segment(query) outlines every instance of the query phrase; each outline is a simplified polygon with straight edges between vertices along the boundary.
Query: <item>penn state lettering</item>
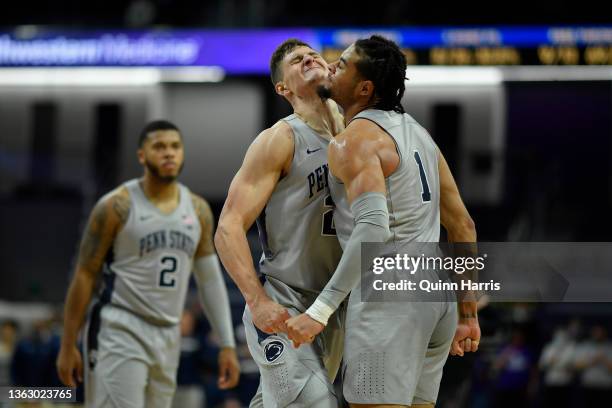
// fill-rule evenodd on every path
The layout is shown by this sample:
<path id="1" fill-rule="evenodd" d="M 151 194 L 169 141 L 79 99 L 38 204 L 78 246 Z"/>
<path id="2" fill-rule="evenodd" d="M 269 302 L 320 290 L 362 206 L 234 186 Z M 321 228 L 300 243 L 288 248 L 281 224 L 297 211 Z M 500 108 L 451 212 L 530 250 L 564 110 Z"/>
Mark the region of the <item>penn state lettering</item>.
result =
<path id="1" fill-rule="evenodd" d="M 309 191 L 309 198 L 313 197 L 314 194 L 320 192 L 328 187 L 328 164 L 323 164 L 322 166 L 318 167 L 312 172 L 308 175 Z"/>
<path id="2" fill-rule="evenodd" d="M 195 242 L 187 235 L 179 231 L 173 230 L 159 230 L 146 235 L 140 239 L 140 257 L 151 252 L 161 249 L 176 249 L 184 252 L 191 258 L 195 252 Z"/>

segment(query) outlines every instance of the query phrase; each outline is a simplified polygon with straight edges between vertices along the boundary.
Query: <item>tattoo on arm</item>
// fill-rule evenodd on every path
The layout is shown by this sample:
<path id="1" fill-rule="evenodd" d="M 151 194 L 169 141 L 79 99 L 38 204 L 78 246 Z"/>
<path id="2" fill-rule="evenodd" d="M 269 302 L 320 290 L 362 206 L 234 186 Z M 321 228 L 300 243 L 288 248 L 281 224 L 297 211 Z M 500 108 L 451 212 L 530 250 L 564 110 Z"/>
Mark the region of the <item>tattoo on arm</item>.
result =
<path id="1" fill-rule="evenodd" d="M 82 239 L 79 252 L 78 262 L 78 266 L 92 272 L 97 268 L 95 266 L 99 258 L 98 254 L 105 224 L 108 217 L 106 205 L 103 203 L 98 203 L 92 213 Z"/>
<path id="2" fill-rule="evenodd" d="M 209 205 L 200 197 L 192 195 L 192 202 L 196 213 L 200 221 L 202 232 L 196 255 L 198 257 L 210 255 L 215 253 L 215 250 L 213 242 L 213 237 L 214 219 Z"/>
<path id="3" fill-rule="evenodd" d="M 114 238 L 119 223 L 124 221 L 129 213 L 129 198 L 117 195 L 113 197 L 99 201 L 94 208 L 91 214 L 81 242 L 78 259 L 78 267 L 86 271 L 91 274 L 98 274 L 100 271 L 108 251 Z"/>
<path id="4" fill-rule="evenodd" d="M 122 224 L 126 224 L 130 211 L 130 203 L 131 205 L 130 199 L 126 196 L 119 194 L 114 197 L 113 204 L 113 208 L 120 220 Z"/>

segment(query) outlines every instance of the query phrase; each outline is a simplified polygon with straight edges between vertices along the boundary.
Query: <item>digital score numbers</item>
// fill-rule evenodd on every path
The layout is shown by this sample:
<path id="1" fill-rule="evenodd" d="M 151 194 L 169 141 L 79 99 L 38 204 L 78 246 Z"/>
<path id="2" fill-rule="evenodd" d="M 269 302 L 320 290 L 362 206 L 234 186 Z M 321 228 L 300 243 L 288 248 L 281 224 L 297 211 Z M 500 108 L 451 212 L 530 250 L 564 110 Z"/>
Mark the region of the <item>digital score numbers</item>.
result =
<path id="1" fill-rule="evenodd" d="M 510 66 L 515 65 L 612 65 L 612 45 L 602 45 L 581 47 L 573 46 L 561 46 L 544 45 L 534 48 L 523 48 L 503 46 L 495 47 L 434 47 L 427 49 L 407 48 L 403 49 L 408 65 L 431 65 L 462 66 L 471 65 L 475 66 L 502 65 Z M 336 61 L 343 50 L 334 48 L 324 48 L 323 57 L 328 61 Z"/>

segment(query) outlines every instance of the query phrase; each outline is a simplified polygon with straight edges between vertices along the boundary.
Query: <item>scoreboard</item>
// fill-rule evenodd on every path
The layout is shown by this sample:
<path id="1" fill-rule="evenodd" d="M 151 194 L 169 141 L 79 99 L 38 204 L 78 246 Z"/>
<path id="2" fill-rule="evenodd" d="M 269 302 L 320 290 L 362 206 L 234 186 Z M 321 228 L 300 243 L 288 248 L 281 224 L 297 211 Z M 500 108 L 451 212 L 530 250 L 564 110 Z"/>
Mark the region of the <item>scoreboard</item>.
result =
<path id="1" fill-rule="evenodd" d="M 563 46 L 541 45 L 533 47 L 513 47 L 509 46 L 487 47 L 480 46 L 474 47 L 456 47 L 402 48 L 407 60 L 408 65 L 434 65 L 457 66 L 496 66 L 501 65 L 505 66 L 520 65 L 612 65 L 612 45 L 576 46 Z M 327 61 L 332 61 L 338 58 L 343 50 L 337 48 L 328 47 L 323 49 L 323 55 Z"/>
<path id="2" fill-rule="evenodd" d="M 610 27 L 542 27 L 462 28 L 408 28 L 369 30 L 338 30 L 322 33 L 324 56 L 330 60 L 335 60 L 344 47 L 357 39 L 377 33 L 394 40 L 402 47 L 409 65 L 487 66 L 500 65 L 612 65 L 612 26 Z"/>

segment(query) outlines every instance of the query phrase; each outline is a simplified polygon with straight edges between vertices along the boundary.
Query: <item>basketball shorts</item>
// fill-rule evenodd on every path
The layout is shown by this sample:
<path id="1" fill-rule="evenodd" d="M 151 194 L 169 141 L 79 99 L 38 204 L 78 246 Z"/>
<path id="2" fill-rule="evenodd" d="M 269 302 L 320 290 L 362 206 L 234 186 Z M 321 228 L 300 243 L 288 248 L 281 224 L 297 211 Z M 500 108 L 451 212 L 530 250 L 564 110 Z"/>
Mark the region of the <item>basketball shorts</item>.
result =
<path id="1" fill-rule="evenodd" d="M 108 304 L 102 307 L 94 306 L 88 326 L 84 359 L 85 371 L 85 392 L 86 406 L 94 408 L 166 408 L 171 406 L 176 386 L 176 375 L 180 353 L 180 333 L 178 325 L 168 326 L 159 326 L 151 324 L 129 312 Z"/>

